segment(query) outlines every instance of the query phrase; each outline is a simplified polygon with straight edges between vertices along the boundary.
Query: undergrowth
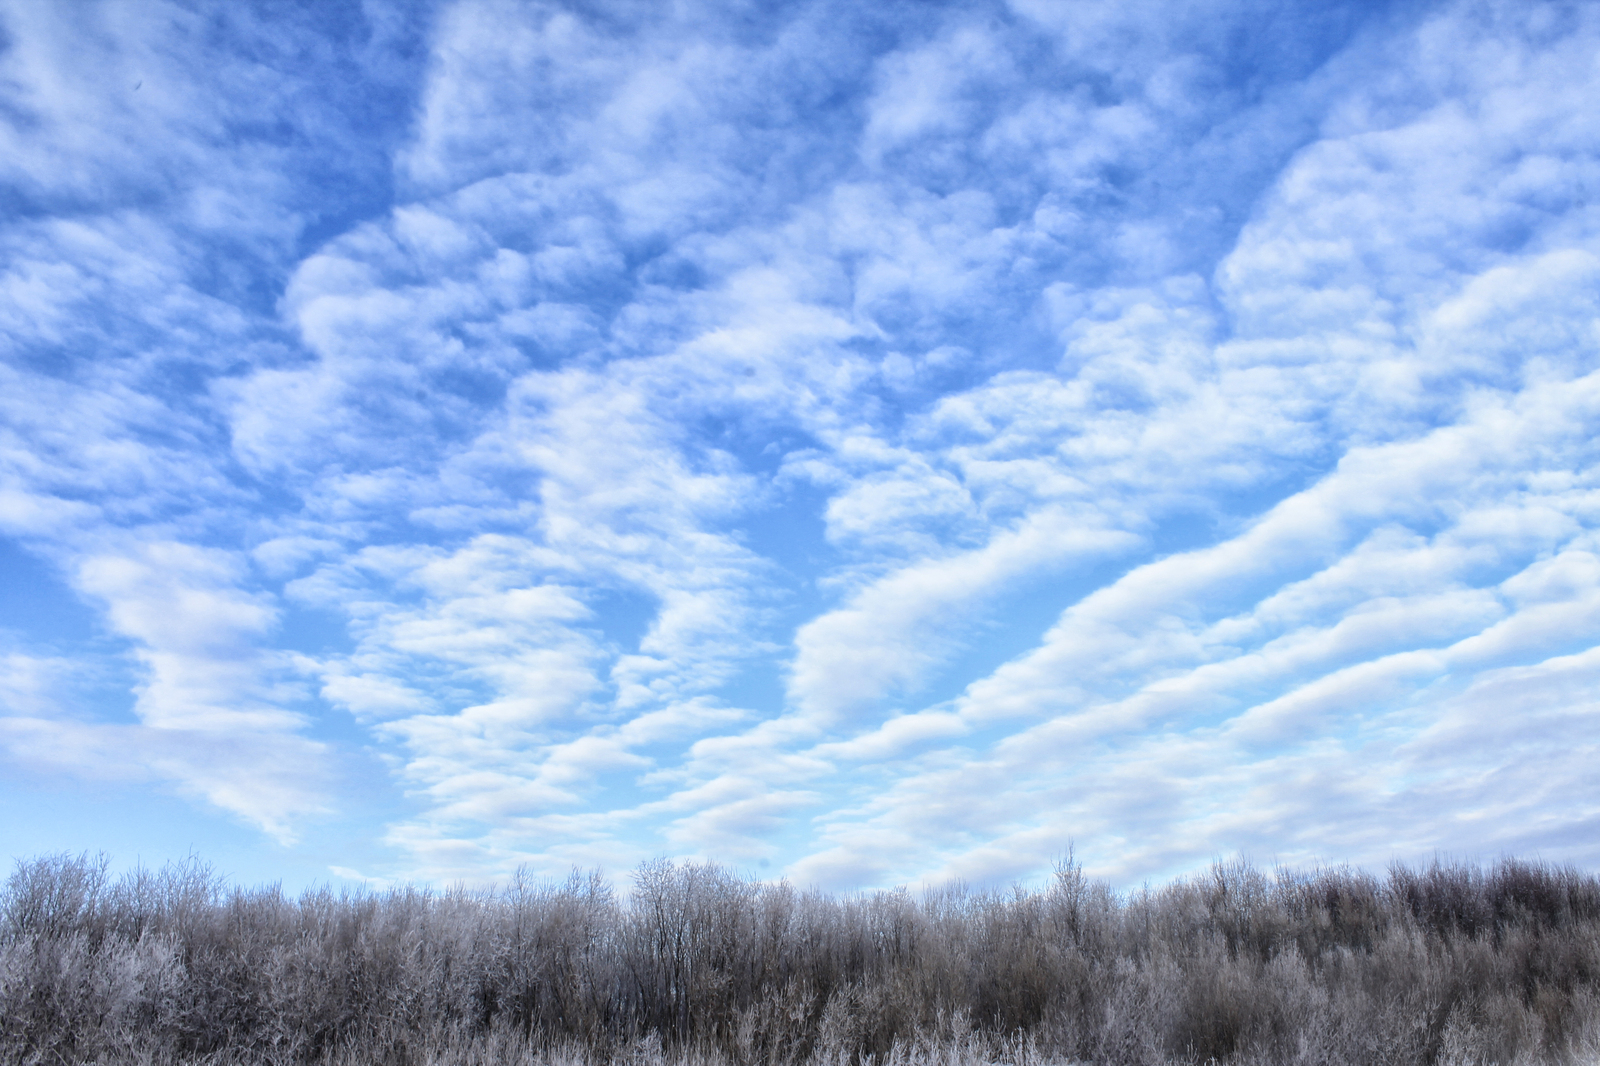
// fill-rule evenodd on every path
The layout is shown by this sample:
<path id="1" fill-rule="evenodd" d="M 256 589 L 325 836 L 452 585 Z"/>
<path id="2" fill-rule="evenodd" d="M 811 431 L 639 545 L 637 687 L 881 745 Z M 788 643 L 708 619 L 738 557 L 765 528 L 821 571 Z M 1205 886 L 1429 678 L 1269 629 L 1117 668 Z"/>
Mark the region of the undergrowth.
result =
<path id="1" fill-rule="evenodd" d="M 0 1060 L 20 1066 L 183 1063 L 366 1066 L 538 1063 L 542 1066 L 889 1066 L 902 1063 L 1287 1064 L 1532 1064 L 1600 1061 L 1600 880 L 1576 870 L 1529 862 L 1391 869 L 1386 879 L 1349 869 L 1267 875 L 1243 863 L 1218 863 L 1205 875 L 1122 896 L 1066 862 L 1043 890 L 892 892 L 840 897 L 745 879 L 715 866 L 653 862 L 639 868 L 625 899 L 597 874 L 542 884 L 520 877 L 499 890 L 347 892 L 230 888 L 198 861 L 111 878 L 105 860 L 59 854 L 18 863 L 0 898 Z"/>

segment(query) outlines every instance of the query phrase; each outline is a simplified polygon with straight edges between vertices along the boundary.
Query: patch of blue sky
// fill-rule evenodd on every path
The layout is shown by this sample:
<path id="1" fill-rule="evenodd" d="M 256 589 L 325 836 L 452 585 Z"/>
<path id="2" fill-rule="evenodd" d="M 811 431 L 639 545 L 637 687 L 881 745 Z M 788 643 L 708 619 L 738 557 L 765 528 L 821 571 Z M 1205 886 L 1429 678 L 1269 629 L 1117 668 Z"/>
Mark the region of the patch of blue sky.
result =
<path id="1" fill-rule="evenodd" d="M 51 645 L 89 646 L 101 636 L 97 616 L 87 604 L 82 603 L 49 564 L 11 538 L 0 538 L 0 570 L 7 577 L 0 589 L 0 629 L 26 634 L 29 639 Z"/>

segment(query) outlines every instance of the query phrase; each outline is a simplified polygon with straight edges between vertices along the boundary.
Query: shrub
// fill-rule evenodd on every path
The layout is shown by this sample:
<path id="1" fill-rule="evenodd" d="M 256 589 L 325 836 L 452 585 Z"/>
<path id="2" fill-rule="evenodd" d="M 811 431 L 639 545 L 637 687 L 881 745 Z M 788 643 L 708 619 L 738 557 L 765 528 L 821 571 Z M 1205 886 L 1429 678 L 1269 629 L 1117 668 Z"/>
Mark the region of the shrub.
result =
<path id="1" fill-rule="evenodd" d="M 1042 891 L 971 892 L 960 886 L 837 897 L 741 878 L 717 866 L 656 861 L 640 867 L 624 900 L 597 874 L 544 884 L 520 875 L 500 891 L 307 892 L 293 899 L 276 889 L 230 889 L 198 860 L 112 879 L 103 857 L 53 855 L 19 863 L 0 894 L 0 1060 L 22 1064 L 152 1063 L 394 1064 L 505 1062 L 654 1065 L 693 1061 L 722 1066 L 1073 1061 L 1140 1066 L 1171 1063 L 1466 1064 L 1592 1061 L 1600 1049 L 1600 880 L 1570 868 L 1508 860 L 1488 869 L 1451 863 L 1390 870 L 1386 881 L 1349 868 L 1267 876 L 1243 863 L 1219 863 L 1202 876 L 1121 897 L 1068 861 Z"/>

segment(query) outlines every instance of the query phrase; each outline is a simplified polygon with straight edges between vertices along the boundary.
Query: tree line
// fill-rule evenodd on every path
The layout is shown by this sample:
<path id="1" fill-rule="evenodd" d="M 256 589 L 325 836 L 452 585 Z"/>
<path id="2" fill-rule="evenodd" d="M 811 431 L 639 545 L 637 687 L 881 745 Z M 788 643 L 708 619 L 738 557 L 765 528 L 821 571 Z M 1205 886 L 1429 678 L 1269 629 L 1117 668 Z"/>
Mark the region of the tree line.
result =
<path id="1" fill-rule="evenodd" d="M 943 888 L 839 896 L 741 877 L 721 866 L 653 861 L 635 870 L 626 895 L 596 873 L 548 883 L 521 876 L 494 890 L 307 891 L 230 887 L 200 860 L 111 877 L 104 857 L 54 855 L 18 862 L 0 897 L 0 1060 L 21 1064 L 371 1064 L 568 1063 L 572 1066 L 889 1066 L 894 1063 L 1292 1064 L 1478 1064 L 1600 1061 L 1600 878 L 1572 868 L 1508 859 L 1489 867 L 1452 863 L 1392 867 L 1384 877 L 1349 868 L 1268 874 L 1237 860 L 1161 887 L 1119 894 L 1068 859 L 1044 887 L 989 891 Z"/>

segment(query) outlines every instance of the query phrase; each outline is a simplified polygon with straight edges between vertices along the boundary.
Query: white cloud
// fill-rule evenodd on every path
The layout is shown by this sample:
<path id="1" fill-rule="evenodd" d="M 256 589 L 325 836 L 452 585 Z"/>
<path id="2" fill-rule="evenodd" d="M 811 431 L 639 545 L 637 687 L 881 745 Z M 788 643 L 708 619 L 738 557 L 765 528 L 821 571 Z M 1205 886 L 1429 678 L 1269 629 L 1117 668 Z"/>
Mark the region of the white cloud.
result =
<path id="1" fill-rule="evenodd" d="M 952 556 L 925 559 L 883 577 L 855 594 L 844 607 L 822 615 L 802 626 L 795 636 L 796 655 L 789 683 L 790 697 L 803 714 L 825 725 L 836 725 L 852 712 L 875 706 L 887 695 L 906 693 L 957 650 L 984 621 L 986 604 L 1023 578 L 1038 578 L 1132 548 L 1139 540 L 1126 532 L 1084 526 L 1083 517 L 1062 510 L 1032 513 L 1017 529 L 998 531 L 985 547 Z"/>

